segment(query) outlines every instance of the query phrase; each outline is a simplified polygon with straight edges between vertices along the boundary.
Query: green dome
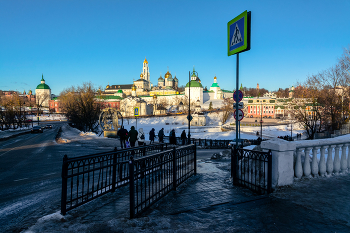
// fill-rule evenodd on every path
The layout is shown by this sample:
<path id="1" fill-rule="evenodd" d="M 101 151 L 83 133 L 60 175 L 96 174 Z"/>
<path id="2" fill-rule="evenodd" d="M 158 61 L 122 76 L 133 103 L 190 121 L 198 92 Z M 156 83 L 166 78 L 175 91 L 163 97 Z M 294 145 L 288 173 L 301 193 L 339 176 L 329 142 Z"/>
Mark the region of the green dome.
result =
<path id="1" fill-rule="evenodd" d="M 216 83 L 214 83 L 210 86 L 213 87 L 218 87 L 220 86 Z"/>
<path id="2" fill-rule="evenodd" d="M 122 90 L 118 90 L 117 93 L 123 93 L 123 91 Z"/>
<path id="3" fill-rule="evenodd" d="M 191 84 L 190 82 L 191 87 L 203 87 L 202 84 L 197 81 L 191 80 Z M 188 84 L 187 82 L 186 87 L 189 87 L 189 83 Z"/>
<path id="4" fill-rule="evenodd" d="M 47 84 L 43 83 L 39 84 L 36 88 L 37 89 L 50 89 L 50 88 Z"/>
<path id="5" fill-rule="evenodd" d="M 175 76 L 174 81 L 177 82 L 178 82 L 178 80 Z"/>
<path id="6" fill-rule="evenodd" d="M 164 81 L 164 80 L 161 76 L 160 78 L 159 76 L 158 81 Z"/>

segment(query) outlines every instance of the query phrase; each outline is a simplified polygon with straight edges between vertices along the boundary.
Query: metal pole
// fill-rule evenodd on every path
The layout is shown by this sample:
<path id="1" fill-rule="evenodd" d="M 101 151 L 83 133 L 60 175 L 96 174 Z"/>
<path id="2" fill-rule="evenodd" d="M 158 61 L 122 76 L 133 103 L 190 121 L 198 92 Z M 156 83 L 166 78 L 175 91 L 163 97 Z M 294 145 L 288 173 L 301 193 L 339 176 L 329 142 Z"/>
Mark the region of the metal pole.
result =
<path id="1" fill-rule="evenodd" d="M 135 183 L 134 176 L 134 160 L 132 156 L 131 155 L 129 162 L 129 195 L 130 201 L 129 199 L 130 211 L 130 217 L 131 219 L 134 218 L 135 214 L 135 191 L 134 187 Z"/>
<path id="2" fill-rule="evenodd" d="M 190 115 L 191 117 L 190 112 L 190 93 L 191 79 L 190 70 L 189 72 L 189 102 L 188 117 L 188 144 L 191 144 L 190 135 Z"/>
<path id="3" fill-rule="evenodd" d="M 64 215 L 66 214 L 66 210 L 67 192 L 67 185 L 68 167 L 68 161 L 67 163 L 68 158 L 67 155 L 64 155 L 63 159 L 62 170 L 62 182 L 61 199 L 61 214 Z"/>
<path id="4" fill-rule="evenodd" d="M 237 53 L 236 60 L 236 148 L 238 148 L 238 141 L 239 135 L 238 137 L 239 132 L 239 128 L 238 123 L 239 125 L 238 116 L 238 96 L 239 80 L 239 53 Z"/>
<path id="5" fill-rule="evenodd" d="M 261 126 L 261 130 L 260 134 L 261 140 L 262 138 L 262 122 L 263 124 L 262 117 L 262 101 L 261 104 L 261 109 L 260 110 L 261 114 L 261 118 L 260 122 Z"/>

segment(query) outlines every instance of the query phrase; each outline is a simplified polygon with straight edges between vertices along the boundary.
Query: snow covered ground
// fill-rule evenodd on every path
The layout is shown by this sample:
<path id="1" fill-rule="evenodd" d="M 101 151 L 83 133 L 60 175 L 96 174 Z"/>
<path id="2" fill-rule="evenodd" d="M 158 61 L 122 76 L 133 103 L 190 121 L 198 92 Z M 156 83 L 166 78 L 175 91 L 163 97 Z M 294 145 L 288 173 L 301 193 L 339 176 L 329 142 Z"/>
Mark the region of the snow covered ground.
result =
<path id="1" fill-rule="evenodd" d="M 264 202 L 260 205 L 249 206 L 245 211 L 238 207 L 224 207 L 212 208 L 211 211 L 197 211 L 168 216 L 164 215 L 161 216 L 155 212 L 147 216 L 135 219 L 130 219 L 126 216 L 102 222 L 86 222 L 79 221 L 79 216 L 73 216 L 69 214 L 62 216 L 57 209 L 51 214 L 38 219 L 36 224 L 30 227 L 24 232 L 28 233 L 47 232 L 100 232 L 104 231 L 121 232 L 204 232 L 202 231 L 218 232 L 228 231 L 272 232 L 267 230 L 272 225 L 275 231 L 278 227 L 283 233 L 283 229 L 304 229 L 303 225 L 297 224 L 304 221 L 298 217 L 312 212 L 314 203 L 321 211 L 325 211 L 330 214 L 334 212 L 334 208 L 326 209 L 330 206 L 323 207 L 319 205 L 318 201 L 322 199 L 322 203 L 328 203 L 335 195 L 328 195 L 322 196 L 318 194 L 319 189 L 322 189 L 322 181 L 318 178 L 317 181 L 304 180 L 303 182 L 294 186 L 283 188 L 273 196 L 286 200 L 280 202 L 277 200 L 276 205 L 272 208 Z M 187 131 L 187 121 L 186 116 L 170 116 L 168 117 L 143 118 L 137 120 L 137 129 L 143 128 L 147 134 L 154 127 L 157 133 L 162 127 L 167 135 L 174 128 L 178 137 L 183 129 Z M 235 131 L 221 132 L 220 115 L 213 113 L 208 118 L 209 126 L 203 127 L 191 127 L 191 133 L 193 138 L 227 139 L 231 139 L 235 138 Z M 81 142 L 95 140 L 112 142 L 116 139 L 110 139 L 99 137 L 92 133 L 83 133 L 67 126 L 63 126 L 62 140 Z M 284 136 L 290 133 L 289 127 L 283 125 L 278 126 L 273 126 L 263 127 L 263 133 L 271 137 Z M 317 229 L 318 225 L 327 221 L 314 219 L 329 215 L 320 215 L 311 214 L 304 224 L 306 224 L 312 229 Z M 255 134 L 257 127 L 249 127 L 242 127 L 241 138 L 256 138 Z M 222 170 L 217 168 L 218 163 L 205 163 L 206 171 L 222 172 Z M 311 192 L 317 193 L 316 203 L 303 201 L 303 195 L 308 196 L 309 200 L 314 197 L 307 192 L 312 186 Z M 288 211 L 288 222 L 277 220 L 281 212 L 285 212 L 285 208 L 294 210 Z M 131 126 L 136 126 L 136 120 L 124 121 L 125 128 L 129 130 Z M 107 199 L 103 197 L 95 201 L 99 206 L 103 206 L 109 203 Z M 303 131 L 299 129 L 294 132 L 302 133 Z M 300 193 L 299 185 L 304 190 Z M 306 208 L 299 208 L 300 205 L 308 207 Z M 347 218 L 349 215 L 345 215 L 340 218 Z M 85 205 L 79 208 L 89 208 Z M 265 214 L 270 217 L 264 218 Z M 299 199 L 294 199 L 295 195 Z M 331 182 L 326 181 L 332 186 Z M 231 118 L 227 124 L 230 124 Z M 349 199 L 347 198 L 344 203 Z"/>
<path id="2" fill-rule="evenodd" d="M 124 120 L 124 127 L 129 131 L 131 126 L 135 126 L 137 129 L 142 128 L 146 135 L 146 139 L 148 139 L 148 134 L 151 129 L 155 128 L 156 135 L 161 128 L 164 128 L 165 134 L 168 135 L 172 129 L 175 129 L 176 136 L 179 136 L 184 129 L 188 135 L 188 121 L 185 115 L 181 115 L 177 116 L 160 117 L 146 118 Z M 210 139 L 223 139 L 228 140 L 236 138 L 236 130 L 226 131 L 221 131 L 222 122 L 221 124 L 222 112 L 214 113 L 216 112 L 207 114 L 207 126 L 191 126 L 190 129 L 192 138 Z M 263 126 L 263 137 L 272 138 L 276 138 L 280 136 L 290 135 L 290 127 L 287 125 L 279 125 L 277 126 Z M 256 132 L 260 130 L 260 126 L 241 126 L 241 138 L 248 139 L 257 139 Z M 293 130 L 293 135 L 305 132 L 295 123 Z M 230 126 L 236 120 L 231 116 L 228 121 L 224 125 Z"/>

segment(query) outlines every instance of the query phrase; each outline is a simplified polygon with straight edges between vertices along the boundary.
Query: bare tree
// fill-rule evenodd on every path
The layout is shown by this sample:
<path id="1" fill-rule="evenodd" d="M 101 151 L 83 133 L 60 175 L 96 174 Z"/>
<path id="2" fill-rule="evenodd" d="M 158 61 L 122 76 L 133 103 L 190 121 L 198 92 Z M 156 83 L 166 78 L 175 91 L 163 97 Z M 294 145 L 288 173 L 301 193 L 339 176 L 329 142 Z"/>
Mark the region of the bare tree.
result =
<path id="1" fill-rule="evenodd" d="M 226 122 L 232 114 L 233 112 L 233 99 L 227 98 L 225 99 L 224 99 L 223 103 L 223 107 L 221 109 L 223 114 L 222 117 L 221 122 L 222 120 L 222 124 L 225 124 Z"/>
<path id="2" fill-rule="evenodd" d="M 36 98 L 36 103 L 37 111 L 37 115 L 38 117 L 41 110 L 42 109 L 45 102 L 49 100 L 50 100 L 51 97 L 50 94 L 46 93 L 43 93 L 39 95 L 37 93 Z"/>
<path id="3" fill-rule="evenodd" d="M 275 93 L 278 99 L 279 98 L 288 98 L 289 96 L 289 88 L 284 88 L 286 89 L 279 88 Z"/>
<path id="4" fill-rule="evenodd" d="M 317 103 L 322 104 L 322 112 L 323 122 L 328 125 L 326 128 L 331 131 L 336 130 L 340 128 L 344 122 L 344 118 L 343 117 L 344 113 L 348 114 L 348 110 L 345 106 L 348 101 L 346 97 L 344 102 L 344 97 L 343 93 L 338 90 L 346 88 L 346 81 L 342 67 L 339 64 L 315 75 L 309 76 L 306 83 L 309 95 L 315 99 L 317 99 Z"/>
<path id="5" fill-rule="evenodd" d="M 61 93 L 59 98 L 62 106 L 63 111 L 69 120 L 73 123 L 77 125 L 80 130 L 89 131 L 94 131 L 94 125 L 98 122 L 100 111 L 101 113 L 102 103 L 99 101 L 95 101 L 95 95 L 96 91 L 91 83 L 85 83 L 81 86 L 68 88 Z"/>
<path id="6" fill-rule="evenodd" d="M 299 107 L 293 111 L 291 112 L 294 119 L 303 125 L 308 135 L 308 139 L 313 139 L 316 132 L 320 132 L 322 128 L 323 116 L 322 109 L 316 101 L 315 99 L 311 104 L 304 107 Z"/>
<path id="7" fill-rule="evenodd" d="M 349 48 L 344 48 L 343 50 L 343 54 L 341 58 L 339 59 L 339 63 L 341 67 L 344 74 L 345 79 L 348 84 L 350 83 L 350 45 Z"/>

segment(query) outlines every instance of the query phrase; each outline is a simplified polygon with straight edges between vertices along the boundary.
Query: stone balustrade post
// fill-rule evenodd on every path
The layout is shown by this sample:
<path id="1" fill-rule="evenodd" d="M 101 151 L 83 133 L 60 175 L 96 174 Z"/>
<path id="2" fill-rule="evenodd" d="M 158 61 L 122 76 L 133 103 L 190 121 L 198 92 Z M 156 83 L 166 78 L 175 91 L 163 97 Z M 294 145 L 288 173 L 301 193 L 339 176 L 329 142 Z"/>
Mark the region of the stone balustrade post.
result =
<path id="1" fill-rule="evenodd" d="M 347 167 L 346 152 L 347 148 L 349 144 L 343 144 L 342 149 L 341 162 L 340 160 L 341 173 L 344 174 L 347 172 L 347 168 L 349 167 Z"/>
<path id="2" fill-rule="evenodd" d="M 339 153 L 340 147 L 343 145 L 339 144 L 341 145 L 336 145 L 335 148 L 334 163 L 333 162 L 334 171 L 335 175 L 338 175 L 340 170 L 340 164 Z"/>
<path id="3" fill-rule="evenodd" d="M 292 184 L 294 179 L 293 159 L 293 155 L 296 148 L 295 144 L 293 142 L 289 142 L 281 139 L 273 139 L 266 141 L 261 142 L 261 149 L 266 150 L 271 150 L 272 154 L 272 187 L 288 185 Z"/>
<path id="4" fill-rule="evenodd" d="M 332 145 L 329 145 L 328 149 L 328 153 L 326 166 L 327 168 L 327 173 L 328 175 L 332 175 L 333 171 L 333 161 L 332 154 L 333 148 L 336 146 Z"/>
<path id="5" fill-rule="evenodd" d="M 320 176 L 325 176 L 326 170 L 325 156 L 325 152 L 326 146 L 321 146 L 320 153 L 321 151 L 320 155 L 319 170 Z"/>
<path id="6" fill-rule="evenodd" d="M 313 153 L 312 161 L 311 166 L 311 174 L 314 176 L 312 177 L 317 177 L 318 175 L 319 170 L 318 169 L 317 153 L 317 152 L 320 147 L 313 147 L 312 151 Z"/>
<path id="7" fill-rule="evenodd" d="M 311 147 L 306 147 L 304 151 L 305 153 L 305 155 L 303 167 L 303 172 L 305 177 L 310 177 L 311 172 L 310 161 L 310 153 Z"/>
<path id="8" fill-rule="evenodd" d="M 302 149 L 298 148 L 296 150 L 296 159 L 294 171 L 295 173 L 295 178 L 296 176 L 299 180 L 302 177 L 303 173 L 301 158 L 301 150 Z"/>

